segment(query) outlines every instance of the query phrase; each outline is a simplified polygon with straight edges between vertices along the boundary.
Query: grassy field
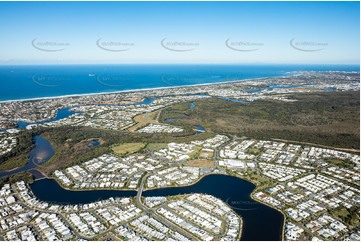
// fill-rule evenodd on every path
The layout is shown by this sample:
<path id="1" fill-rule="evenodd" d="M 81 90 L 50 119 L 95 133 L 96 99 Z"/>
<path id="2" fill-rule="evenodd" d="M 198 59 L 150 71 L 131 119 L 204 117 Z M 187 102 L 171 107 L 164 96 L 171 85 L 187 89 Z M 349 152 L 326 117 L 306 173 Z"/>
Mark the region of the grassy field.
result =
<path id="1" fill-rule="evenodd" d="M 116 154 L 121 155 L 129 154 L 134 153 L 145 147 L 147 145 L 144 143 L 125 143 L 113 147 L 112 149 Z"/>
<path id="2" fill-rule="evenodd" d="M 194 152 L 193 150 L 189 155 L 190 159 L 195 159 L 199 158 L 200 152 L 202 148 L 203 147 L 197 146 L 194 148 Z"/>
<path id="3" fill-rule="evenodd" d="M 98 129 L 84 128 L 65 126 L 64 127 L 50 128 L 39 128 L 35 130 L 36 134 L 44 136 L 52 145 L 56 151 L 56 153 L 48 162 L 37 168 L 47 175 L 58 169 L 62 169 L 70 166 L 77 165 L 101 155 L 113 152 L 112 147 L 119 144 L 130 143 L 148 143 L 157 144 L 173 142 L 189 142 L 195 139 L 203 140 L 214 136 L 214 134 L 208 133 L 199 134 L 195 136 L 193 131 L 188 133 L 176 134 L 148 134 L 133 132 Z M 85 150 L 83 148 L 84 142 L 92 139 L 97 139 L 101 140 L 101 145 Z M 150 147 L 155 145 L 149 145 Z"/>
<path id="4" fill-rule="evenodd" d="M 129 128 L 128 130 L 132 132 L 136 131 L 136 130 L 141 128 L 147 125 L 148 124 L 152 123 L 153 124 L 157 123 L 157 119 L 158 113 L 161 111 L 156 111 L 150 113 L 140 114 L 134 117 L 133 119 L 137 124 Z"/>
<path id="5" fill-rule="evenodd" d="M 214 161 L 212 160 L 198 159 L 200 160 L 192 160 L 185 163 L 183 164 L 186 166 L 194 167 L 205 168 L 210 168 L 214 167 Z"/>
<path id="6" fill-rule="evenodd" d="M 325 159 L 325 161 L 332 164 L 332 165 L 336 165 L 337 166 L 351 169 L 355 167 L 356 165 L 355 163 L 349 160 L 343 160 L 335 158 L 327 158 L 329 159 Z"/>
<path id="7" fill-rule="evenodd" d="M 233 134 L 258 139 L 267 139 L 269 140 L 273 138 L 306 142 L 335 147 L 359 149 L 360 141 L 359 137 L 360 129 L 359 125 L 360 121 L 360 96 L 359 92 L 325 92 L 323 93 L 303 93 L 290 95 L 290 98 L 299 100 L 295 102 L 288 102 L 273 100 L 259 100 L 246 105 L 241 104 L 216 98 L 196 101 L 197 108 L 188 113 L 188 120 L 179 120 L 177 124 L 198 124 L 204 126 L 206 130 L 214 133 Z M 169 118 L 175 109 L 171 106 L 162 112 L 161 117 L 165 117 Z M 177 110 L 181 107 L 177 105 Z"/>
<path id="8" fill-rule="evenodd" d="M 245 152 L 253 155 L 259 155 L 261 152 L 261 150 L 257 148 L 250 148 Z"/>

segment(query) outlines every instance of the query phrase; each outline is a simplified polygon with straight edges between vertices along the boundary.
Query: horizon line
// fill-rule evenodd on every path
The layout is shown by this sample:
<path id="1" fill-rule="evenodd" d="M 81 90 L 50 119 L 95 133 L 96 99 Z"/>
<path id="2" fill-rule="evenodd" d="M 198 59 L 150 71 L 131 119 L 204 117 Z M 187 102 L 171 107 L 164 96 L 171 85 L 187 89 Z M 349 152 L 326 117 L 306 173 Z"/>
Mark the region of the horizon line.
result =
<path id="1" fill-rule="evenodd" d="M 349 65 L 360 66 L 361 63 L 42 63 L 36 64 L 14 63 L 8 64 L 0 63 L 0 66 L 47 66 L 54 65 L 52 66 L 59 65 Z"/>

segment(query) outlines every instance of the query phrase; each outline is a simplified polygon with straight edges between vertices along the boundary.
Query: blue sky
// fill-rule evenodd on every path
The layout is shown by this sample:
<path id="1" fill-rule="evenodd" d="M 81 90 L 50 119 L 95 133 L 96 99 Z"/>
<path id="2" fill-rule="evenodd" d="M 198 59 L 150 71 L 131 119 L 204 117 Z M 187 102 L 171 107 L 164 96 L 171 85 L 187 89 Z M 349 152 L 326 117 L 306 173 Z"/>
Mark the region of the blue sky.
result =
<path id="1" fill-rule="evenodd" d="M 360 64 L 360 25 L 359 2 L 0 2 L 0 64 L 62 64 L 97 63 L 101 64 L 112 63 L 264 63 L 321 64 Z"/>

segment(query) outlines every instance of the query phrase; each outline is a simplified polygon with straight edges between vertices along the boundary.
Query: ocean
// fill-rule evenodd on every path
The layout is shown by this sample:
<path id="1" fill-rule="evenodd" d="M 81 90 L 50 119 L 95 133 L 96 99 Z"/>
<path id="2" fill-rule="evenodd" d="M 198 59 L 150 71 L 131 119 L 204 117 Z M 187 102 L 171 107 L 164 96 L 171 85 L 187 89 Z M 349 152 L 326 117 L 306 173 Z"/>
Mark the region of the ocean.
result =
<path id="1" fill-rule="evenodd" d="M 359 65 L 16 65 L 12 66 L 8 65 L 0 66 L 0 80 L 1 84 L 0 95 L 0 101 L 29 99 L 53 97 L 82 94 L 89 94 L 155 88 L 192 85 L 210 83 L 215 83 L 256 78 L 285 76 L 294 71 L 360 71 Z"/>

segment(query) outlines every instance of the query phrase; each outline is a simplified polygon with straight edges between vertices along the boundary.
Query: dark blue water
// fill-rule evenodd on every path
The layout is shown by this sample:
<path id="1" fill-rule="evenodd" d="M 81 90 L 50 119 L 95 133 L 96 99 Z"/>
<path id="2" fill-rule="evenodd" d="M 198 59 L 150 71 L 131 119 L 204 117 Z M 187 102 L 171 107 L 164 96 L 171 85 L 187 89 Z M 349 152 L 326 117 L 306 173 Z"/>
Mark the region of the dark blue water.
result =
<path id="1" fill-rule="evenodd" d="M 232 207 L 236 213 L 240 215 L 243 219 L 243 229 L 242 240 L 250 241 L 255 240 L 259 241 L 272 240 L 276 241 L 281 239 L 282 228 L 284 219 L 282 214 L 276 210 L 257 202 L 250 198 L 251 192 L 255 189 L 255 185 L 244 180 L 234 177 L 222 175 L 211 175 L 205 177 L 194 185 L 186 187 L 171 188 L 167 188 L 148 191 L 143 192 L 143 196 L 169 196 L 181 194 L 198 193 L 203 193 L 212 195 L 222 200 Z"/>
<path id="2" fill-rule="evenodd" d="M 57 112 L 57 114 L 54 118 L 47 121 L 48 122 L 54 121 L 66 118 L 75 113 L 75 112 L 70 111 L 70 108 L 62 108 L 64 109 L 59 109 Z"/>
<path id="3" fill-rule="evenodd" d="M 28 163 L 25 166 L 17 168 L 13 170 L 0 172 L 0 177 L 3 177 L 15 174 L 21 172 L 31 170 L 42 164 L 43 164 L 49 160 L 55 153 L 55 152 L 51 144 L 44 138 L 38 135 L 34 137 L 35 141 L 35 147 L 28 153 L 29 159 Z"/>
<path id="4" fill-rule="evenodd" d="M 242 240 L 281 240 L 281 236 L 284 216 L 276 210 L 255 201 L 250 198 L 250 194 L 256 188 L 253 184 L 241 179 L 234 177 L 222 175 L 210 175 L 203 178 L 197 183 L 191 186 L 174 188 L 167 188 L 148 191 L 143 192 L 143 196 L 147 197 L 154 196 L 170 196 L 182 194 L 201 193 L 212 195 L 224 201 L 238 214 L 243 217 L 243 229 Z M 81 204 L 93 202 L 102 199 L 107 199 L 111 197 L 131 197 L 136 195 L 136 191 L 116 191 L 112 190 L 92 191 L 71 191 L 63 189 L 53 180 L 44 179 L 35 182 L 31 186 L 32 191 L 37 198 L 43 201 L 51 202 L 59 204 Z"/>
<path id="5" fill-rule="evenodd" d="M 99 145 L 100 145 L 100 140 L 96 139 L 94 139 L 90 141 L 90 145 L 87 147 L 86 147 L 85 151 L 95 147 Z"/>
<path id="6" fill-rule="evenodd" d="M 138 102 L 134 104 L 136 105 L 148 105 L 154 102 L 155 100 L 155 98 L 148 98 L 144 99 L 142 102 Z"/>
<path id="7" fill-rule="evenodd" d="M 27 126 L 31 123 L 29 123 L 22 121 L 16 121 L 16 122 L 18 126 L 18 128 L 26 128 L 26 126 Z"/>
<path id="8" fill-rule="evenodd" d="M 0 101 L 45 97 L 118 91 L 149 88 L 180 86 L 196 84 L 224 82 L 251 78 L 272 77 L 286 75 L 292 71 L 301 71 L 305 70 L 324 71 L 330 70 L 337 71 L 359 71 L 359 66 L 353 65 L 244 65 L 53 65 L 43 66 L 19 65 L 17 66 L 0 66 L 0 81 L 2 85 L 0 89 Z"/>
<path id="9" fill-rule="evenodd" d="M 66 118 L 76 113 L 69 110 L 71 109 L 69 108 L 58 109 L 56 116 L 54 118 L 44 121 L 33 123 L 29 123 L 22 121 L 16 121 L 18 125 L 18 128 L 25 128 L 30 124 L 43 124 L 49 122 L 51 122 Z"/>
<path id="10" fill-rule="evenodd" d="M 135 191 L 126 191 L 104 190 L 80 191 L 72 191 L 63 189 L 55 180 L 49 179 L 42 179 L 31 184 L 30 186 L 35 196 L 39 199 L 43 201 L 51 202 L 57 204 L 82 204 L 89 203 L 110 198 L 111 197 L 132 197 L 136 196 L 137 192 Z M 46 192 L 50 190 L 52 192 Z"/>
<path id="11" fill-rule="evenodd" d="M 100 141 L 96 139 L 92 140 L 91 141 L 92 148 L 93 147 L 100 145 Z"/>

